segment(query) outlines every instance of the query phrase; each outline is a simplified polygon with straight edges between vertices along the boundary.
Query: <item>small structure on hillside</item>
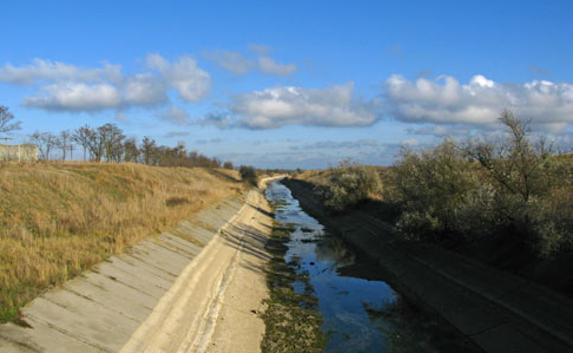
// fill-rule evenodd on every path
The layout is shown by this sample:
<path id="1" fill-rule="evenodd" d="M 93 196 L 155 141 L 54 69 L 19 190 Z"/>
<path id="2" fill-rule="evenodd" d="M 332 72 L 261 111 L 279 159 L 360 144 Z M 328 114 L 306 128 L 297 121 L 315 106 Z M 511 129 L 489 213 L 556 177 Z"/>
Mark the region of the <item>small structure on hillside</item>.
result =
<path id="1" fill-rule="evenodd" d="M 38 161 L 38 148 L 35 144 L 30 144 L 8 145 L 0 144 L 0 161 Z"/>

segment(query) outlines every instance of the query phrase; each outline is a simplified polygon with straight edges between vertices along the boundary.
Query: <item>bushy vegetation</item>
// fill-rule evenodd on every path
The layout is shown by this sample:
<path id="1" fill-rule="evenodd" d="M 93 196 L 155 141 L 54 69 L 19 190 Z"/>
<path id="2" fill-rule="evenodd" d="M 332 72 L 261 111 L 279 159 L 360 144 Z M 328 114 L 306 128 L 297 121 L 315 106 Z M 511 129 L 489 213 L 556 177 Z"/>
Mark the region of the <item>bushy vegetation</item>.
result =
<path id="1" fill-rule="evenodd" d="M 499 142 L 471 141 L 461 144 L 446 141 L 434 148 L 419 152 L 405 150 L 393 171 L 392 186 L 387 193 L 388 197 L 401 205 L 404 210 L 397 225 L 407 237 L 434 240 L 442 239 L 475 240 L 497 235 L 510 236 L 542 257 L 552 256 L 562 251 L 570 251 L 573 244 L 573 206 L 573 160 L 567 156 L 557 156 L 543 139 L 533 140 L 527 123 L 518 119 L 510 112 L 504 112 L 499 120 L 508 132 Z"/>
<path id="2" fill-rule="evenodd" d="M 239 169 L 239 173 L 243 181 L 252 185 L 256 186 L 257 184 L 258 179 L 257 178 L 257 174 L 255 168 L 251 166 L 241 166 Z"/>
<path id="3" fill-rule="evenodd" d="M 130 163 L 114 164 L 79 163 L 22 165 L 7 164 L 0 167 L 0 322 L 16 318 L 20 307 L 51 286 L 60 284 L 113 254 L 120 253 L 137 242 L 172 226 L 208 205 L 219 202 L 243 189 L 236 171 L 199 168 L 160 168 Z"/>
<path id="4" fill-rule="evenodd" d="M 378 171 L 374 168 L 362 165 L 349 161 L 344 161 L 336 167 L 330 169 L 326 172 L 321 174 L 319 182 L 315 180 L 318 193 L 324 201 L 325 205 L 335 212 L 339 212 L 348 209 L 370 198 L 375 197 L 381 193 L 382 189 L 382 185 Z"/>

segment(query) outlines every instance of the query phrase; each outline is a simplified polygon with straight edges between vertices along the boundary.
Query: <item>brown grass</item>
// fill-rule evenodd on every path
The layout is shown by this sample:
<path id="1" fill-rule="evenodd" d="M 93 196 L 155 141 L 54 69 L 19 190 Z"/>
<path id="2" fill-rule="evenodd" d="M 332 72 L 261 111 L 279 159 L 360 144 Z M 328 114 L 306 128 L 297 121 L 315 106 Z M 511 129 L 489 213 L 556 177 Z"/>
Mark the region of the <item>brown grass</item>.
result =
<path id="1" fill-rule="evenodd" d="M 221 170 L 152 167 L 133 164 L 122 164 L 118 165 L 85 163 L 45 164 L 28 165 L 4 164 L 0 166 L 0 322 L 16 318 L 20 307 L 48 288 L 71 278 L 113 254 L 117 254 L 146 237 L 156 234 L 176 224 L 200 209 L 242 191 L 237 172 Z"/>

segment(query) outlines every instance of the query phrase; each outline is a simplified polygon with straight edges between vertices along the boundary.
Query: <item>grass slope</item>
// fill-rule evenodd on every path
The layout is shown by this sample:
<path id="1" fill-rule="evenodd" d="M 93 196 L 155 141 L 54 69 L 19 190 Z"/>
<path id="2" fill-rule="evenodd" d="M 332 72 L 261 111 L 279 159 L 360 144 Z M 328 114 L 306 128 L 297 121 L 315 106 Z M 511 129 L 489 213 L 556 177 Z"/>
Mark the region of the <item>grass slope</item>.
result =
<path id="1" fill-rule="evenodd" d="M 237 172 L 196 168 L 163 168 L 132 164 L 55 163 L 27 165 L 5 164 L 0 166 L 0 322 L 17 318 L 19 308 L 49 287 L 60 284 L 113 254 L 117 254 L 146 237 L 153 235 L 176 224 L 201 208 L 242 191 Z"/>

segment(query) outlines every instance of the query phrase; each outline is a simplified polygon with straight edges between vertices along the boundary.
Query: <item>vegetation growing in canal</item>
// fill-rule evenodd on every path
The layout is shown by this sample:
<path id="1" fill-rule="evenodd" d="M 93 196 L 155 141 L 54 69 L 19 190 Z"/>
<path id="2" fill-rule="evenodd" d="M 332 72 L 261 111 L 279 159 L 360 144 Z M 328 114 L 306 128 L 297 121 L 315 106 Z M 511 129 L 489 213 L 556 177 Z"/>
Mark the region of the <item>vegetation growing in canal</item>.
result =
<path id="1" fill-rule="evenodd" d="M 325 338 L 320 329 L 322 320 L 317 307 L 317 300 L 308 281 L 308 277 L 303 274 L 299 274 L 296 269 L 298 265 L 296 260 L 289 263 L 285 262 L 284 258 L 287 248 L 285 244 L 288 240 L 292 229 L 276 224 L 273 230 L 272 236 L 267 245 L 268 250 L 273 256 L 268 266 L 267 281 L 270 292 L 270 297 L 267 301 L 268 307 L 263 316 L 266 326 L 265 334 L 261 346 L 263 353 L 294 353 L 303 352 L 307 353 L 322 352 L 325 344 Z M 305 289 L 303 293 L 296 292 L 293 288 L 294 282 L 303 282 Z"/>

